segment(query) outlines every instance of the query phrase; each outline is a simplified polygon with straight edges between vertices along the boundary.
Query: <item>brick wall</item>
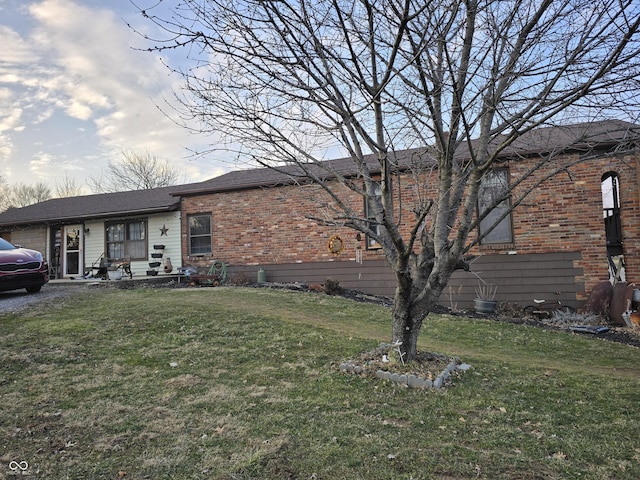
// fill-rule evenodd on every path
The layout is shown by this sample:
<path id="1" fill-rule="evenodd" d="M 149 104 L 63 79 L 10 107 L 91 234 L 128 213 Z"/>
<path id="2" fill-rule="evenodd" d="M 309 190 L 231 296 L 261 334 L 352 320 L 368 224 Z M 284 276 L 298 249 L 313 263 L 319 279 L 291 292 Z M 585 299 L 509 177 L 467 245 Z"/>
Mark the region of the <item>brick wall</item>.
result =
<path id="1" fill-rule="evenodd" d="M 361 249 L 364 262 L 383 259 L 381 251 L 367 251 L 364 238 L 358 240 L 354 231 L 344 227 L 320 225 L 306 216 L 311 215 L 329 220 L 331 216 L 327 206 L 327 197 L 318 185 L 305 185 L 243 190 L 183 198 L 182 209 L 183 260 L 186 265 L 209 266 L 213 258 L 230 264 L 250 266 L 355 260 L 357 248 Z M 514 244 L 476 247 L 471 253 L 480 255 L 565 253 L 580 252 L 573 267 L 584 271 L 584 278 L 576 278 L 576 283 L 585 283 L 585 291 L 576 297 L 582 300 L 597 282 L 608 279 L 605 232 L 602 211 L 601 178 L 607 172 L 616 172 L 620 176 L 622 216 L 627 279 L 633 281 L 640 275 L 640 258 L 635 238 L 640 230 L 640 193 L 638 189 L 638 163 L 636 158 L 619 158 L 611 157 L 570 167 L 567 172 L 548 180 L 532 192 L 513 214 Z M 212 213 L 212 256 L 188 257 L 188 214 Z M 434 184 L 427 177 L 418 187 L 407 177 L 396 183 L 396 188 L 403 192 L 403 200 L 396 199 L 396 220 L 413 219 L 412 208 L 419 192 Z M 512 182 L 530 167 L 532 159 L 507 162 Z M 338 258 L 328 251 L 329 238 L 337 233 L 345 241 L 345 250 Z M 359 209 L 364 209 L 363 199 L 344 189 L 340 195 Z M 528 189 L 539 176 L 524 182 L 515 193 Z M 557 159 L 556 164 L 576 160 L 575 155 Z M 403 222 L 403 232 L 408 233 L 408 222 Z M 547 171 L 543 170 L 536 175 L 544 175 Z"/>
<path id="2" fill-rule="evenodd" d="M 576 280 L 585 282 L 586 295 L 597 282 L 608 280 L 608 266 L 606 254 L 606 239 L 602 208 L 601 178 L 608 172 L 616 172 L 620 179 L 620 195 L 623 237 L 627 279 L 632 282 L 638 279 L 640 272 L 640 261 L 636 237 L 640 231 L 639 201 L 640 197 L 637 182 L 638 160 L 630 157 L 619 159 L 612 157 L 573 166 L 563 173 L 544 183 L 530 194 L 526 200 L 513 214 L 514 235 L 515 241 L 513 245 L 501 246 L 493 250 L 497 253 L 503 253 L 507 250 L 521 253 L 581 252 L 582 260 L 576 260 L 576 267 L 583 269 L 584 277 Z M 511 162 L 509 166 L 512 178 L 516 178 L 528 166 L 523 162 Z M 529 188 L 532 180 L 523 183 L 522 189 Z M 490 248 L 482 247 L 480 251 L 491 252 Z M 574 156 L 564 160 L 574 160 Z"/>
<path id="3" fill-rule="evenodd" d="M 357 247 L 365 248 L 365 240 L 357 241 L 355 232 L 349 228 L 319 225 L 317 221 L 305 217 L 309 215 L 322 216 L 326 197 L 317 185 L 283 186 L 275 188 L 262 188 L 182 198 L 183 256 L 187 265 L 208 265 L 213 258 L 232 264 L 251 265 L 329 261 L 336 258 L 328 250 L 328 241 L 334 235 L 340 235 L 346 246 L 339 259 L 355 258 Z M 212 255 L 203 257 L 188 257 L 188 214 L 212 213 Z M 352 196 L 352 201 L 363 205 L 363 199 Z M 371 253 L 380 259 L 379 253 Z"/>

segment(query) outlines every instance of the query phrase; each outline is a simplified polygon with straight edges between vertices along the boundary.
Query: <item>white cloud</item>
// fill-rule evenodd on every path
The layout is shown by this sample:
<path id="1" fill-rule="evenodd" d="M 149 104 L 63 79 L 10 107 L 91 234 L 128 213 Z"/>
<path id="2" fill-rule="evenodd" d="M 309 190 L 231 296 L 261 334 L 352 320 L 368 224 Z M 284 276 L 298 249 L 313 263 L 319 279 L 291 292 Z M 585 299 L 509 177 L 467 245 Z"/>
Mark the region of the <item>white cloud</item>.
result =
<path id="1" fill-rule="evenodd" d="M 13 108 L 5 111 L 4 109 L 0 109 L 0 133 L 11 130 L 14 130 L 19 127 L 19 123 L 22 115 L 22 110 L 18 108 Z"/>
<path id="2" fill-rule="evenodd" d="M 35 175 L 39 177 L 44 177 L 43 172 L 48 172 L 50 169 L 52 164 L 52 160 L 51 156 L 45 153 L 34 159 L 29 162 L 29 170 Z"/>
<path id="3" fill-rule="evenodd" d="M 6 158 L 10 156 L 14 148 L 14 146 L 10 138 L 6 136 L 0 135 L 0 158 Z M 0 170 L 0 176 L 5 176 L 9 177 L 10 175 L 11 169 L 7 162 L 5 163 L 2 170 Z"/>
<path id="4" fill-rule="evenodd" d="M 24 64 L 34 62 L 34 53 L 25 40 L 16 31 L 5 25 L 0 25 L 0 44 L 5 46 L 10 46 L 10 48 L 4 48 L 0 49 L 0 64 L 8 64 L 12 65 L 17 64 Z"/>
<path id="5" fill-rule="evenodd" d="M 118 151 L 122 149 L 147 150 L 161 157 L 184 156 L 187 133 L 162 114 L 151 99 L 165 95 L 172 98 L 166 68 L 153 55 L 132 49 L 131 45 L 140 42 L 140 38 L 111 11 L 106 9 L 92 9 L 69 0 L 47 0 L 32 6 L 30 10 L 39 23 L 35 36 L 42 48 L 49 48 L 57 66 L 61 69 L 57 88 L 66 98 L 66 111 L 68 115 L 83 120 L 92 120 L 97 128 L 97 133 L 104 144 Z"/>
<path id="6" fill-rule="evenodd" d="M 185 146 L 192 145 L 196 139 L 160 112 L 156 104 L 162 104 L 165 111 L 174 113 L 163 99 L 173 99 L 171 81 L 182 81 L 169 75 L 166 67 L 152 54 L 131 48 L 144 42 L 121 18 L 133 19 L 133 7 L 127 2 L 103 2 L 88 0 L 28 0 L 20 4 L 20 12 L 12 11 L 12 18 L 21 20 L 15 25 L 2 25 L 4 15 L 0 19 L 0 42 L 16 48 L 0 50 L 0 170 L 20 175 L 27 163 L 32 174 L 14 180 L 28 183 L 34 175 L 43 180 L 64 174 L 63 170 L 90 175 L 98 172 L 108 161 L 118 159 L 122 150 L 147 151 L 172 163 L 197 182 L 223 170 L 219 163 L 189 160 Z M 146 23 L 141 25 L 142 29 L 150 28 Z"/>

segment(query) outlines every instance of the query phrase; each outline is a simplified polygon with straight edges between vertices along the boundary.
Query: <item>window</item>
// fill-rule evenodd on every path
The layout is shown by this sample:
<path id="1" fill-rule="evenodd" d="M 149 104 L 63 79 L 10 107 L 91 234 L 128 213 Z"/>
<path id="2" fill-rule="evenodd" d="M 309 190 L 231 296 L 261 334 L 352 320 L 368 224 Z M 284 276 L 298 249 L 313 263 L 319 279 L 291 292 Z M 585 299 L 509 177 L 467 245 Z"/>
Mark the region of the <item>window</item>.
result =
<path id="1" fill-rule="evenodd" d="M 369 230 L 374 234 L 379 235 L 381 226 L 376 222 L 374 214 L 367 198 L 365 198 L 365 215 L 369 223 Z M 382 247 L 372 236 L 368 235 L 366 237 L 366 249 L 378 249 Z M 382 195 L 381 187 L 379 183 L 375 183 L 375 190 L 374 194 L 380 200 Z"/>
<path id="2" fill-rule="evenodd" d="M 193 215 L 188 217 L 189 231 L 189 255 L 205 255 L 213 253 L 212 252 L 211 215 Z"/>
<path id="3" fill-rule="evenodd" d="M 107 258 L 127 258 L 133 260 L 143 260 L 147 258 L 146 226 L 146 220 L 135 219 L 137 220 L 108 223 L 106 226 L 106 248 Z"/>
<path id="4" fill-rule="evenodd" d="M 620 200 L 620 183 L 618 175 L 614 172 L 609 172 L 601 178 L 601 185 L 603 208 L 603 214 L 605 226 L 607 249 L 610 256 L 622 255 L 623 251 Z"/>
<path id="5" fill-rule="evenodd" d="M 486 234 L 480 243 L 484 244 L 513 243 L 513 236 L 511 214 L 508 212 L 502 220 L 498 221 L 504 214 L 510 210 L 510 203 L 508 198 L 504 199 L 496 206 L 492 208 L 496 201 L 505 196 L 508 191 L 508 169 L 498 169 L 486 173 L 482 179 L 478 199 L 478 210 L 481 215 L 491 208 L 487 216 L 480 222 L 480 235 Z"/>

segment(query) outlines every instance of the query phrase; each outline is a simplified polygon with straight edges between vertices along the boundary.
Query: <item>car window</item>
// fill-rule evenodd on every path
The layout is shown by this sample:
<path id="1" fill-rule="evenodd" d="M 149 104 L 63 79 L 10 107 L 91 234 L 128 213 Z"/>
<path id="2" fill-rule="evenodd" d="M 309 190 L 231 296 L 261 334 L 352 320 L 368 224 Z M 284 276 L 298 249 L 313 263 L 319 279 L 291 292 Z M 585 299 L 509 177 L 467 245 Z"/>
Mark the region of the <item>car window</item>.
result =
<path id="1" fill-rule="evenodd" d="M 2 238 L 0 238 L 0 250 L 12 250 L 16 248 L 16 247 L 7 241 Z"/>

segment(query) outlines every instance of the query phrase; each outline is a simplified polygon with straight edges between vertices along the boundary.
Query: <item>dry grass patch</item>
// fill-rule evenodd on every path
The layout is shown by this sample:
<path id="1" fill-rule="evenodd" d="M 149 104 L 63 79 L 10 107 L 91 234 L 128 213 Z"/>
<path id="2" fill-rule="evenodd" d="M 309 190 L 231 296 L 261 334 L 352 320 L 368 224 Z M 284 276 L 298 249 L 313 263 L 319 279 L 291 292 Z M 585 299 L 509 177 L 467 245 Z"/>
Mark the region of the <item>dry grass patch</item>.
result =
<path id="1" fill-rule="evenodd" d="M 8 477 L 10 461 L 27 461 L 32 478 L 117 479 L 120 471 L 135 479 L 263 479 L 352 478 L 356 479 L 429 478 L 542 479 L 546 478 L 639 479 L 637 436 L 640 426 L 640 350 L 600 341 L 494 322 L 435 316 L 426 321 L 421 348 L 459 356 L 473 366 L 452 389 L 428 394 L 401 388 L 367 377 L 341 374 L 336 367 L 341 361 L 358 358 L 389 338 L 389 309 L 326 296 L 252 289 L 217 288 L 192 290 L 99 290 L 68 298 L 62 306 L 0 316 L 0 391 L 3 403 L 0 415 L 1 478 Z"/>

